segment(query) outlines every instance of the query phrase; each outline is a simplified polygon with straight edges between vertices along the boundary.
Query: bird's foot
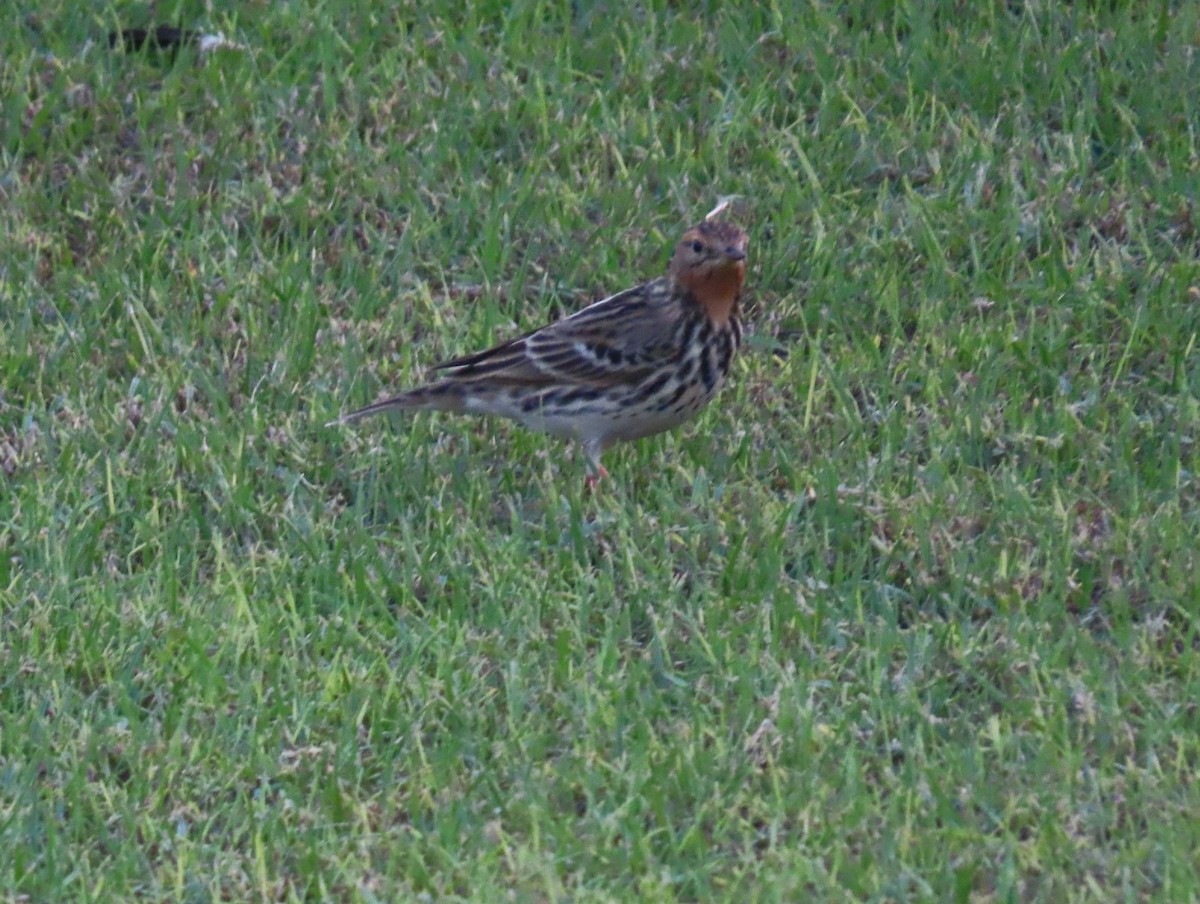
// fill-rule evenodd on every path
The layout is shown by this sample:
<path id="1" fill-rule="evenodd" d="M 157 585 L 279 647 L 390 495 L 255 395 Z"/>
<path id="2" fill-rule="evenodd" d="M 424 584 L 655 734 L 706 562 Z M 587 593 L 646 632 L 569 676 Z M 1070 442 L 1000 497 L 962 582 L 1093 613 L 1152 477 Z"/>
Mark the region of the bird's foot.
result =
<path id="1" fill-rule="evenodd" d="M 595 490 L 601 479 L 608 477 L 608 472 L 601 464 L 595 472 L 589 471 L 586 477 L 586 485 L 589 490 Z"/>

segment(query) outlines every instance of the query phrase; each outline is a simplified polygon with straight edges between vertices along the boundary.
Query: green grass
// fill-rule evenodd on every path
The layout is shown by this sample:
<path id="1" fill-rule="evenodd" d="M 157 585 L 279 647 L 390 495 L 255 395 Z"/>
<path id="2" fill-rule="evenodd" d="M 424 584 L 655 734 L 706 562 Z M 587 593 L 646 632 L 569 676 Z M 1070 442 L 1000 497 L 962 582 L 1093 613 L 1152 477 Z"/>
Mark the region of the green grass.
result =
<path id="1" fill-rule="evenodd" d="M 1200 899 L 1200 575 L 1200 230 L 1199 5 L 1161 2 L 670 4 L 479 2 L 456 14 L 355 0 L 247 5 L 224 19 L 189 1 L 159 7 L 156 19 L 221 30 L 248 49 L 160 56 L 110 54 L 103 36 L 115 23 L 146 24 L 146 8 L 49 2 L 0 15 L 0 900 L 1117 901 Z M 608 486 L 586 494 L 582 455 L 506 423 L 427 415 L 325 429 L 337 412 L 419 379 L 431 363 L 531 327 L 662 270 L 673 238 L 728 193 L 746 196 L 753 257 L 747 300 L 753 334 L 728 389 L 694 426 L 610 452 Z"/>

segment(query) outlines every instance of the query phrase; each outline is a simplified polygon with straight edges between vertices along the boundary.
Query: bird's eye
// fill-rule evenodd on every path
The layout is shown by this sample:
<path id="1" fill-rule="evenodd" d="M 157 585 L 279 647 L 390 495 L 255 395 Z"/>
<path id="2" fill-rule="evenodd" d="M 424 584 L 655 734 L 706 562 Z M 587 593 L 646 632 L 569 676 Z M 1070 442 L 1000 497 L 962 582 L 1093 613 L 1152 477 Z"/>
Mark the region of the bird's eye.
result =
<path id="1" fill-rule="evenodd" d="M 692 242 L 691 249 L 694 253 L 699 254 L 704 250 L 704 246 L 701 241 L 697 240 Z"/>

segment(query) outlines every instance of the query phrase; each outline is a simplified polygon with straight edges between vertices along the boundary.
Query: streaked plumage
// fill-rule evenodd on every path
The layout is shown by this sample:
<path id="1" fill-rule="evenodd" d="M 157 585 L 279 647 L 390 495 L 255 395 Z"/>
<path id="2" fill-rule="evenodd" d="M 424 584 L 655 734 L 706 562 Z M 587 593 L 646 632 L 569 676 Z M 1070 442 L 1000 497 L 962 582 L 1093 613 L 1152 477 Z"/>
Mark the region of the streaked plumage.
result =
<path id="1" fill-rule="evenodd" d="M 675 249 L 667 275 L 592 304 L 572 316 L 485 351 L 451 360 L 436 367 L 443 373 L 437 381 L 354 411 L 331 423 L 345 423 L 379 412 L 402 409 L 481 413 L 511 418 L 528 428 L 580 441 L 596 475 L 605 474 L 599 460 L 603 451 L 618 440 L 633 440 L 669 429 L 695 416 L 713 397 L 726 377 L 743 334 L 737 306 L 745 274 L 748 238 L 740 228 L 711 218 L 688 230 Z"/>

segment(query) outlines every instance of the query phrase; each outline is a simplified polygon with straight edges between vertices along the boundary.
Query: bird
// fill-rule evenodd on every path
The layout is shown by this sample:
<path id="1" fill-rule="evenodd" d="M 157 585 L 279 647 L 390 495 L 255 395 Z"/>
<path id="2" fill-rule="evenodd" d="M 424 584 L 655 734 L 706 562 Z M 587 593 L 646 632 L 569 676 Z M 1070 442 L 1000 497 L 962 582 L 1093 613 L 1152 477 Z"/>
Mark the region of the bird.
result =
<path id="1" fill-rule="evenodd" d="M 569 316 L 494 347 L 437 364 L 438 379 L 338 417 L 326 426 L 350 423 L 377 413 L 401 410 L 425 410 L 476 413 L 513 419 L 528 429 L 579 442 L 589 463 L 588 486 L 608 476 L 600 457 L 614 442 L 635 440 L 669 430 L 695 417 L 713 398 L 725 380 L 744 334 L 738 305 L 747 270 L 748 234 L 739 226 L 715 216 L 727 205 L 724 201 L 705 220 L 686 230 L 674 248 L 666 274 L 598 301 Z"/>
<path id="2" fill-rule="evenodd" d="M 182 47 L 196 47 L 202 57 L 218 49 L 246 50 L 246 45 L 229 40 L 220 31 L 212 34 L 165 24 L 145 28 L 120 28 L 109 32 L 107 38 L 110 48 L 128 53 L 143 51 L 164 51 L 172 60 Z"/>

